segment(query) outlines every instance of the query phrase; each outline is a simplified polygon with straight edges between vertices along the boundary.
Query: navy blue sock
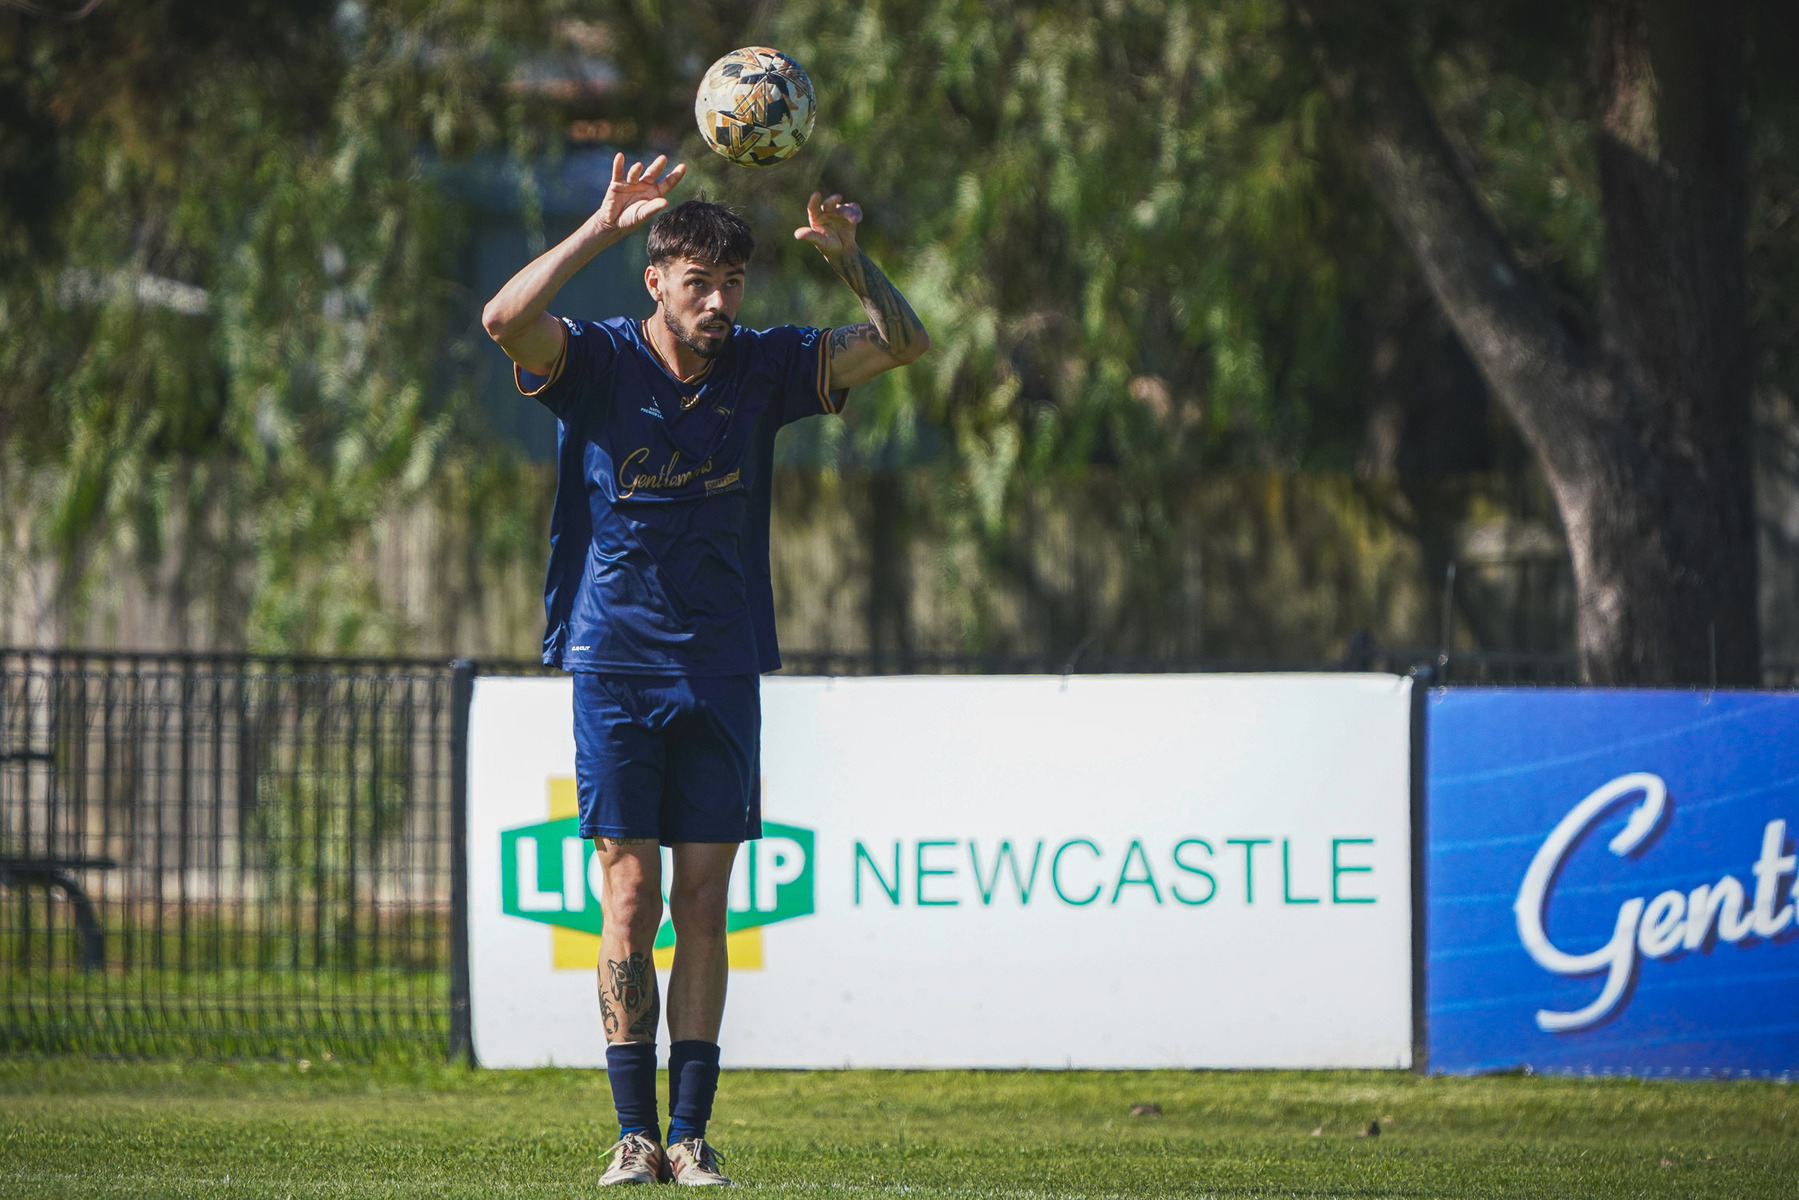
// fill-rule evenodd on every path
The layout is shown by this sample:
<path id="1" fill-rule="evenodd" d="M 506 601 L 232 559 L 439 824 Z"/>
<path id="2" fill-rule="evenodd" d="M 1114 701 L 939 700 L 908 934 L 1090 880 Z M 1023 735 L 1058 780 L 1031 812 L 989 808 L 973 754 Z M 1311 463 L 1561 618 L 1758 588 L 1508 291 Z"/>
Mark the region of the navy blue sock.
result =
<path id="1" fill-rule="evenodd" d="M 661 1132 L 657 1112 L 656 1081 L 656 1044 L 652 1043 L 610 1044 L 607 1049 L 607 1069 L 622 1134 L 641 1133 L 660 1143 Z"/>
<path id="2" fill-rule="evenodd" d="M 699 1040 L 685 1040 L 672 1043 L 669 1063 L 670 1143 L 693 1137 L 703 1137 L 711 1114 L 719 1076 L 720 1048 L 716 1043 Z"/>

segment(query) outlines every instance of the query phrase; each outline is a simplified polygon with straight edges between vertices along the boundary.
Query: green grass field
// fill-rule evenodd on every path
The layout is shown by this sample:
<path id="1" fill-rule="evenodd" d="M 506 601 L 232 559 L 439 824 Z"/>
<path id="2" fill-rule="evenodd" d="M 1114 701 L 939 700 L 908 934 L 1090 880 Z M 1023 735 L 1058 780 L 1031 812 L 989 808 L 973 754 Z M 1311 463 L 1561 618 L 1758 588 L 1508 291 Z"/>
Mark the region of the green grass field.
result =
<path id="1" fill-rule="evenodd" d="M 1653 1083 L 1535 1078 L 1423 1079 L 1394 1073 L 1221 1073 L 728 1072 L 712 1130 L 737 1180 L 765 1195 L 1358 1197 L 1792 1197 L 1799 1194 L 1799 1089 L 1773 1082 Z M 586 1071 L 472 1072 L 443 1067 L 353 1066 L 335 1062 L 191 1066 L 52 1060 L 0 1061 L 0 1197 L 570 1197 L 589 1194 L 613 1126 L 604 1075 Z M 1159 1104 L 1161 1116 L 1130 1116 L 1136 1104 Z M 1379 1121 L 1380 1137 L 1354 1136 Z"/>

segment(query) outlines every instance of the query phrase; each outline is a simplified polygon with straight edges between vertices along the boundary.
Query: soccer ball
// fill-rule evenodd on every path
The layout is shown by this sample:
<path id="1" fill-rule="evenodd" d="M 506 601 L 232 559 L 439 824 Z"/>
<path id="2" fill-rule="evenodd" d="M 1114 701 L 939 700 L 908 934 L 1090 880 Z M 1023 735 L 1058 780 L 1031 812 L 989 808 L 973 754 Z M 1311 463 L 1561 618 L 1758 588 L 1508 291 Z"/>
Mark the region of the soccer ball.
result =
<path id="1" fill-rule="evenodd" d="M 727 54 L 710 67 L 700 85 L 695 105 L 695 116 L 702 137 L 714 151 L 737 165 L 760 167 L 773 165 L 795 154 L 812 134 L 816 106 L 812 83 L 796 61 L 768 47 L 745 47 Z"/>

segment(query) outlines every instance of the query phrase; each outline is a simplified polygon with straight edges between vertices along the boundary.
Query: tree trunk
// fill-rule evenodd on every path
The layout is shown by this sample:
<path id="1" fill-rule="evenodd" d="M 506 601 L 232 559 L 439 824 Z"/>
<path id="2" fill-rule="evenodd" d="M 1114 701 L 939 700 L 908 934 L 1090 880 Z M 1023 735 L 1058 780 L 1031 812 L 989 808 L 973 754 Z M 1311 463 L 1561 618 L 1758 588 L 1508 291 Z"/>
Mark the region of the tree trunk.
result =
<path id="1" fill-rule="evenodd" d="M 1567 328 L 1541 284 L 1522 269 L 1505 237 L 1475 198 L 1405 56 L 1406 38 L 1359 0 L 1295 0 L 1295 16 L 1334 95 L 1361 137 L 1371 185 L 1471 356 L 1543 465 L 1567 533 L 1578 595 L 1578 635 L 1583 675 L 1594 682 L 1757 685 L 1760 675 L 1744 252 L 1745 205 L 1740 78 L 1743 28 L 1740 0 L 1700 6 L 1681 0 L 1596 0 L 1591 62 L 1605 228 L 1600 306 L 1585 337 Z"/>

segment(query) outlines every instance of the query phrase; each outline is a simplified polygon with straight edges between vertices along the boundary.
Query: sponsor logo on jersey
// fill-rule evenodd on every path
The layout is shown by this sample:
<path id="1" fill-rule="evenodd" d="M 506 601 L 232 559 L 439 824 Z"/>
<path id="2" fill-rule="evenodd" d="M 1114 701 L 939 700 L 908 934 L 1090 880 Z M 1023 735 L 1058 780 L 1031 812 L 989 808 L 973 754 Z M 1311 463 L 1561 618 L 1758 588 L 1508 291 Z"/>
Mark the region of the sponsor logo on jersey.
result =
<path id="1" fill-rule="evenodd" d="M 682 470 L 680 453 L 673 453 L 667 462 L 652 472 L 638 469 L 647 464 L 651 451 L 649 447 L 641 447 L 630 453 L 620 465 L 617 474 L 620 499 L 628 499 L 641 490 L 654 491 L 680 490 L 714 470 L 714 461 L 710 457 L 698 465 Z M 708 481 L 709 489 L 722 486 L 733 479 Z"/>

